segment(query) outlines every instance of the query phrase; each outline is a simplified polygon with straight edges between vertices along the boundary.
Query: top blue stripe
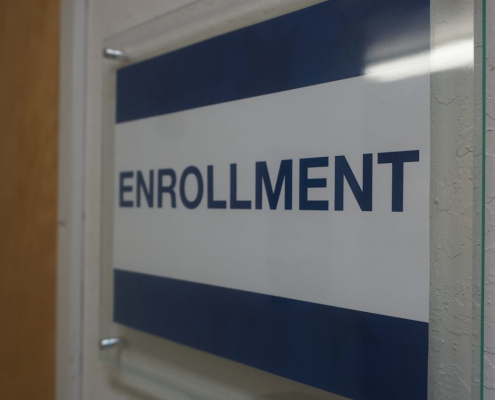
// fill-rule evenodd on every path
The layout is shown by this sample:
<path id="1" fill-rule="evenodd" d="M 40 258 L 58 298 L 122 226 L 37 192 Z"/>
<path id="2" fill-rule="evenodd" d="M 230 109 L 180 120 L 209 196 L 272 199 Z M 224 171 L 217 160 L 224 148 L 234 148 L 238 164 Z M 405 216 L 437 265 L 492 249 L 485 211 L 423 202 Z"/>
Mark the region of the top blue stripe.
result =
<path id="1" fill-rule="evenodd" d="M 371 57 L 386 57 L 390 40 L 405 37 L 393 50 L 395 56 L 429 49 L 429 0 L 330 0 L 323 3 L 214 38 L 138 63 L 120 69 L 117 74 L 117 99 L 116 122 L 119 123 L 262 95 L 304 87 L 363 75 L 367 63 Z M 370 55 L 371 46 L 380 51 Z"/>

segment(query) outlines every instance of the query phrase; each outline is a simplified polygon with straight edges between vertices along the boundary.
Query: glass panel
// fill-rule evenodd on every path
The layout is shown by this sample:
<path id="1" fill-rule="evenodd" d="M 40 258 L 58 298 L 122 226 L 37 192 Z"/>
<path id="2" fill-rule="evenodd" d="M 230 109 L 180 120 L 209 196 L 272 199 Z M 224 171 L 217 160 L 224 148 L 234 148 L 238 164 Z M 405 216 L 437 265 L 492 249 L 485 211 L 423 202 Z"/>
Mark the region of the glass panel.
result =
<path id="1" fill-rule="evenodd" d="M 270 1 L 238 1 L 222 2 L 200 1 L 106 40 L 103 47 L 124 52 L 103 60 L 104 101 L 101 244 L 101 339 L 120 338 L 119 345 L 102 347 L 100 359 L 115 366 L 115 383 L 166 399 L 371 399 L 482 398 L 484 244 L 485 116 L 483 11 L 447 0 Z M 475 39 L 483 44 L 473 57 Z"/>

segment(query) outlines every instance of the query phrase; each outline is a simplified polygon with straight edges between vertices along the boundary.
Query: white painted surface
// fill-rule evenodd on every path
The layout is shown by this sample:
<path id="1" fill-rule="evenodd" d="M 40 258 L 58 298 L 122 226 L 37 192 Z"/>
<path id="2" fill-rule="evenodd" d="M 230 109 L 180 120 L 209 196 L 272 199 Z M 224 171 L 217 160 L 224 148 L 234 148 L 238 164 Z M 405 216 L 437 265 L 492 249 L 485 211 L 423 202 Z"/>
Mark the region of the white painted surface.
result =
<path id="1" fill-rule="evenodd" d="M 81 394 L 83 319 L 82 305 L 83 297 L 82 289 L 83 275 L 83 207 L 84 157 L 85 117 L 86 83 L 85 76 L 86 66 L 85 62 L 86 46 L 86 1 L 61 0 L 61 39 L 60 43 L 61 53 L 60 67 L 59 158 L 58 182 L 59 186 L 58 206 L 57 303 L 56 391 L 56 399 L 79 399 Z"/>
<path id="2" fill-rule="evenodd" d="M 457 70 L 439 73 L 432 78 L 432 135 L 431 216 L 431 318 L 430 399 L 466 400 L 471 398 L 474 392 L 471 380 L 472 296 L 472 238 L 473 230 L 472 211 L 473 119 L 472 72 L 468 67 Z M 103 38 L 191 2 L 186 0 L 89 0 L 87 35 L 87 84 L 86 115 L 81 105 L 78 115 L 85 115 L 86 128 L 85 149 L 85 193 L 84 197 L 86 220 L 85 230 L 84 275 L 82 389 L 81 400 L 119 400 L 140 398 L 131 391 L 124 391 L 113 384 L 110 369 L 100 362 L 98 355 L 99 323 L 99 240 L 101 97 L 101 48 Z M 459 0 L 433 0 L 432 32 L 434 45 L 446 40 L 445 34 L 455 32 L 460 36 L 469 35 L 473 24 L 473 3 Z M 487 362 L 485 383 L 487 399 L 493 399 L 494 386 L 493 331 L 493 308 L 487 306 Z M 487 261 L 487 305 L 491 304 L 494 297 L 494 271 L 489 257 Z M 490 235 L 487 245 L 490 257 L 495 246 Z M 65 294 L 58 302 L 67 302 L 69 294 Z M 488 151 L 494 153 L 492 140 Z M 493 102 L 488 109 L 492 117 Z M 489 69 L 489 76 L 493 78 L 493 69 Z M 491 222 L 494 215 L 490 212 L 488 216 Z M 494 157 L 488 157 L 489 165 Z M 76 171 L 72 179 L 78 179 Z M 490 94 L 495 90 L 490 86 Z"/>

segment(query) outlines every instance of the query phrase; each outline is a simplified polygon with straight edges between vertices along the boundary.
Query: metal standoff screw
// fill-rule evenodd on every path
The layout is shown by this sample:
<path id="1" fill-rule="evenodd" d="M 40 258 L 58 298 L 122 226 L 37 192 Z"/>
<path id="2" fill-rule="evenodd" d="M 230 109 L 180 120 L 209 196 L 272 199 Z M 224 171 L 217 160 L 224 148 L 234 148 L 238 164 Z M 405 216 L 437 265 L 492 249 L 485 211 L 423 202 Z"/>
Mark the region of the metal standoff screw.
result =
<path id="1" fill-rule="evenodd" d="M 114 337 L 112 338 L 106 338 L 101 340 L 100 343 L 100 349 L 104 350 L 105 349 L 109 349 L 115 347 L 123 342 L 124 341 L 120 338 L 118 337 Z"/>
<path id="2" fill-rule="evenodd" d="M 123 61 L 128 59 L 128 58 L 124 51 L 116 49 L 107 48 L 103 48 L 103 56 L 106 58 L 117 60 L 121 60 Z"/>

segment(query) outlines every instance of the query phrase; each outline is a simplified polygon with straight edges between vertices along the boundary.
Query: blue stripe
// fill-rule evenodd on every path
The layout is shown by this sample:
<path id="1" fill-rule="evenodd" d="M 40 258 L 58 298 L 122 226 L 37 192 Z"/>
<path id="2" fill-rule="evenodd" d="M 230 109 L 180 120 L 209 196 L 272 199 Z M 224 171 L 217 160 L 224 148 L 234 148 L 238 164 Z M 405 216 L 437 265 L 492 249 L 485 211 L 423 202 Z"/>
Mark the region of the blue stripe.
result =
<path id="1" fill-rule="evenodd" d="M 117 106 L 116 119 L 118 123 L 191 109 L 204 106 L 273 93 L 354 77 L 362 75 L 370 56 L 370 46 L 381 46 L 385 53 L 389 47 L 389 41 L 402 35 L 410 39 L 402 42 L 399 50 L 403 55 L 429 49 L 429 0 L 332 0 L 214 38 L 209 40 L 120 69 L 117 75 Z"/>
<path id="2" fill-rule="evenodd" d="M 284 298 L 131 272 L 115 269 L 114 318 L 115 322 L 303 383 L 356 400 L 423 400 L 427 397 L 428 324 L 421 322 L 350 310 Z"/>

